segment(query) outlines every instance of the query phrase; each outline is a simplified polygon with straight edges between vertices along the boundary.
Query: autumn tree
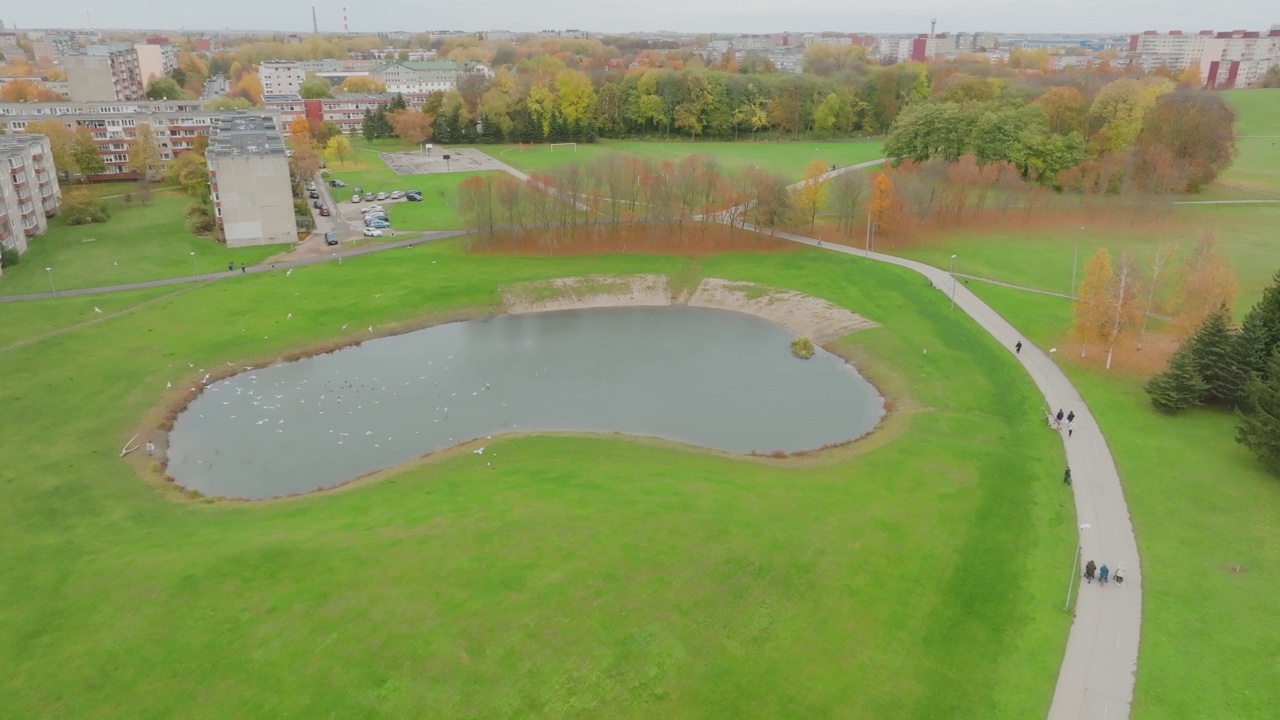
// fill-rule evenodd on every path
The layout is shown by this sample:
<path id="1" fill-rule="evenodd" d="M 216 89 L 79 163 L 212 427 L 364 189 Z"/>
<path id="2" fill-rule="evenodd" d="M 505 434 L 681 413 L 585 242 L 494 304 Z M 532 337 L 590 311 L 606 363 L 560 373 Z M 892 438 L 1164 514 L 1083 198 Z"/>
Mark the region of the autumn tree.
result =
<path id="1" fill-rule="evenodd" d="M 817 213 L 824 207 L 828 194 L 828 180 L 822 177 L 827 171 L 827 166 L 822 160 L 813 160 L 807 165 L 802 183 L 792 190 L 792 203 L 801 214 L 809 220 L 810 228 L 815 226 Z"/>
<path id="2" fill-rule="evenodd" d="M 1232 268 L 1219 250 L 1216 237 L 1212 231 L 1206 231 L 1192 253 L 1185 259 L 1180 270 L 1179 287 L 1172 327 L 1176 337 L 1186 337 L 1202 324 L 1206 318 L 1220 306 L 1233 307 L 1236 290 L 1236 280 Z"/>
<path id="3" fill-rule="evenodd" d="M 143 123 L 138 126 L 135 134 L 130 144 L 129 152 L 128 169 L 133 172 L 138 173 L 144 181 L 149 179 L 152 173 L 158 169 L 161 163 L 161 153 L 153 131 L 150 125 Z"/>
<path id="4" fill-rule="evenodd" d="M 249 102 L 251 106 L 260 106 L 262 101 L 262 86 L 258 74 L 253 72 L 245 72 L 236 80 L 232 84 L 227 94 L 231 98 L 241 98 Z"/>
<path id="5" fill-rule="evenodd" d="M 1055 86 L 1034 102 L 1043 110 L 1048 131 L 1055 134 L 1063 134 L 1083 131 L 1084 127 L 1083 96 L 1077 88 L 1070 86 Z"/>
<path id="6" fill-rule="evenodd" d="M 1142 132 L 1148 115 L 1155 107 L 1160 97 L 1174 89 L 1174 83 L 1166 78 L 1139 80 L 1125 78 L 1109 83 L 1101 88 L 1091 104 L 1088 115 L 1089 125 L 1092 132 L 1091 144 L 1095 151 L 1099 153 L 1121 150 L 1133 144 Z"/>
<path id="7" fill-rule="evenodd" d="M 51 148 L 52 157 L 56 171 L 61 174 L 64 181 L 70 178 L 70 174 L 79 172 L 75 159 L 75 133 L 60 121 L 50 119 L 32 122 L 27 124 L 24 132 L 43 135 L 48 138 Z"/>
<path id="8" fill-rule="evenodd" d="M 346 157 L 350 156 L 351 148 L 350 140 L 340 134 L 329 139 L 326 150 L 340 161 L 339 162 L 344 164 Z"/>
<path id="9" fill-rule="evenodd" d="M 1098 248 L 1086 262 L 1082 279 L 1073 299 L 1070 337 L 1081 345 L 1081 357 L 1085 357 L 1088 346 L 1100 342 L 1105 335 L 1110 301 L 1110 289 L 1114 273 L 1110 253 L 1104 248 Z"/>
<path id="10" fill-rule="evenodd" d="M 1162 95 L 1150 112 L 1137 139 L 1138 144 L 1145 147 L 1163 147 L 1186 171 L 1178 189 L 1196 192 L 1215 179 L 1231 162 L 1235 147 L 1234 125 L 1235 113 L 1219 95 L 1206 92 L 1192 92 L 1182 91 Z"/>
<path id="11" fill-rule="evenodd" d="M 556 88 L 556 107 L 560 115 L 570 128 L 575 128 L 588 119 L 595 117 L 597 98 L 590 79 L 585 73 L 569 70 L 564 70 L 557 74 L 555 82 Z"/>
<path id="12" fill-rule="evenodd" d="M 396 136 L 401 139 L 416 144 L 420 144 L 431 138 L 433 133 L 433 119 L 422 113 L 408 109 L 404 109 L 387 114 L 387 120 Z"/>
<path id="13" fill-rule="evenodd" d="M 209 194 L 209 179 L 206 160 L 203 155 L 194 151 L 189 151 L 180 155 L 168 166 L 166 174 L 168 180 L 181 187 L 186 194 L 196 198 L 207 198 Z"/>
<path id="14" fill-rule="evenodd" d="M 345 79 L 335 90 L 339 93 L 381 93 L 386 92 L 386 86 L 370 77 L 360 76 L 352 76 Z"/>
<path id="15" fill-rule="evenodd" d="M 295 148 L 299 143 L 306 142 L 310 142 L 311 125 L 307 118 L 303 117 L 298 117 L 289 122 L 288 128 L 289 134 Z"/>
<path id="16" fill-rule="evenodd" d="M 847 242 L 851 240 L 855 232 L 864 224 L 861 210 L 868 185 L 867 176 L 859 172 L 844 172 L 834 178 L 831 183 L 831 208 L 834 214 L 838 232 Z"/>
<path id="17" fill-rule="evenodd" d="M 105 163 L 99 154 L 97 145 L 89 129 L 82 126 L 76 129 L 72 152 L 76 167 L 82 176 L 102 175 L 106 169 Z"/>
<path id="18" fill-rule="evenodd" d="M 33 102 L 46 102 L 58 100 L 62 97 L 57 93 L 30 80 L 23 78 L 18 78 L 7 82 L 0 86 L 0 101 L 8 103 Z"/>
<path id="19" fill-rule="evenodd" d="M 878 174 L 872 184 L 872 189 L 870 201 L 870 211 L 873 235 L 877 232 L 891 232 L 897 229 L 896 224 L 897 214 L 895 210 L 898 203 L 897 193 L 893 182 L 887 173 Z"/>
<path id="20" fill-rule="evenodd" d="M 1115 346 L 1120 339 L 1139 325 L 1140 319 L 1145 312 L 1141 300 L 1141 283 L 1134 259 L 1128 251 L 1122 254 L 1120 263 L 1116 268 L 1107 290 L 1107 314 L 1103 337 L 1107 350 L 1105 368 L 1110 370 Z"/>

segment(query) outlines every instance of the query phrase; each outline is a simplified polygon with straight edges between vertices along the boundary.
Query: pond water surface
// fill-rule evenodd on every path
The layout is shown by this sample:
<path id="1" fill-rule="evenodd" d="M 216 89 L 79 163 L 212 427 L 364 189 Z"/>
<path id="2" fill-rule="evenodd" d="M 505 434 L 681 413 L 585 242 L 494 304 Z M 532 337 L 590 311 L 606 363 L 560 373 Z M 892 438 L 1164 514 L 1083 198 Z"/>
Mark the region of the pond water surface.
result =
<path id="1" fill-rule="evenodd" d="M 655 436 L 738 453 L 806 450 L 851 440 L 874 428 L 883 414 L 882 398 L 849 364 L 819 348 L 812 360 L 800 361 L 789 353 L 793 332 L 763 319 L 729 311 L 676 306 L 593 309 L 504 316 L 454 323 L 371 341 L 333 353 L 251 371 L 211 384 L 178 418 L 169 438 L 169 472 L 178 484 L 210 496 L 263 499 L 330 487 L 460 442 L 512 431 L 593 431 Z M 475 462 L 496 460 L 488 449 Z"/>

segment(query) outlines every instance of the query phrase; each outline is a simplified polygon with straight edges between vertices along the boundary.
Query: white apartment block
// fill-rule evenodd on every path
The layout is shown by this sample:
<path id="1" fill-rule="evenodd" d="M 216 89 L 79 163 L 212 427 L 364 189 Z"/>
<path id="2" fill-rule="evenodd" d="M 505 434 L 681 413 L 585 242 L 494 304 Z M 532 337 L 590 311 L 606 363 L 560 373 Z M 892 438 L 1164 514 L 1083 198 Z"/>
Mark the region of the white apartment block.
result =
<path id="1" fill-rule="evenodd" d="M 1280 29 L 1273 28 L 1269 31 L 1244 31 L 1216 32 L 1207 30 L 1192 34 L 1173 31 L 1165 34 L 1149 31 L 1131 37 L 1128 48 L 1130 61 L 1146 71 L 1151 71 L 1163 66 L 1175 71 L 1190 67 L 1198 68 L 1203 85 L 1208 89 L 1244 88 L 1256 86 L 1271 66 L 1280 65 Z"/>
<path id="2" fill-rule="evenodd" d="M 61 192 L 53 163 L 49 141 L 44 135 L 20 134 L 0 136 L 0 246 L 23 253 L 27 250 L 30 239 L 47 231 L 47 218 L 57 212 L 61 201 Z"/>
<path id="3" fill-rule="evenodd" d="M 474 69 L 488 73 L 487 67 L 472 63 L 466 66 L 450 61 L 435 61 L 417 62 L 408 61 L 388 63 L 374 67 L 370 72 L 371 77 L 384 85 L 387 93 L 422 94 L 447 91 L 454 89 L 462 72 Z"/>
<path id="4" fill-rule="evenodd" d="M 238 112 L 215 120 L 206 156 L 219 237 L 228 247 L 291 243 L 298 241 L 288 160 L 282 132 L 274 116 Z"/>
<path id="5" fill-rule="evenodd" d="M 133 45 L 125 42 L 105 45 L 92 45 L 87 48 L 84 55 L 76 55 L 63 58 L 71 99 L 79 102 L 140 100 L 145 94 L 145 85 L 140 72 L 138 55 Z"/>
<path id="6" fill-rule="evenodd" d="M 140 72 L 144 85 L 154 78 L 166 76 L 176 67 L 177 52 L 175 47 L 169 43 L 168 38 L 158 37 L 152 37 L 141 43 L 135 43 L 134 48 L 138 55 Z"/>
<path id="7" fill-rule="evenodd" d="M 261 82 L 263 95 L 280 95 L 297 94 L 306 76 L 301 64 L 293 61 L 264 61 L 259 65 L 258 74 Z"/>

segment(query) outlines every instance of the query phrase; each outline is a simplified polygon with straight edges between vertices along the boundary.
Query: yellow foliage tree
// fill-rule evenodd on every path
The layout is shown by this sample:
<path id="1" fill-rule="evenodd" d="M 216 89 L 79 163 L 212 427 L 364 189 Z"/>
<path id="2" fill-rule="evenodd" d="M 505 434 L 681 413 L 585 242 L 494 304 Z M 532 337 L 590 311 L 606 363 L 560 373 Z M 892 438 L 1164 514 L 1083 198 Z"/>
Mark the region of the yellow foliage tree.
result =
<path id="1" fill-rule="evenodd" d="M 1221 306 L 1226 306 L 1229 310 L 1233 307 L 1237 285 L 1234 272 L 1219 250 L 1216 236 L 1209 230 L 1202 237 L 1194 251 L 1186 260 L 1181 269 L 1180 284 L 1172 328 L 1178 338 L 1187 338 L 1203 323 L 1206 318 Z"/>
<path id="2" fill-rule="evenodd" d="M 369 77 L 359 76 L 352 76 L 345 79 L 334 91 L 341 93 L 379 93 L 386 92 L 385 85 Z"/>
<path id="3" fill-rule="evenodd" d="M 1106 323 L 1109 287 L 1114 273 L 1110 253 L 1104 248 L 1098 248 L 1086 262 L 1083 276 L 1072 305 L 1072 314 L 1073 318 L 1070 335 L 1073 340 L 1081 345 L 1081 357 L 1084 357 L 1088 346 L 1099 342 L 1104 335 Z"/>
<path id="4" fill-rule="evenodd" d="M 825 205 L 828 193 L 828 180 L 822 177 L 827 170 L 826 164 L 820 160 L 814 160 L 807 165 L 802 183 L 792 190 L 792 203 L 798 210 L 810 219 L 810 227 L 813 228 L 816 223 L 816 215 Z"/>
<path id="5" fill-rule="evenodd" d="M 564 70 L 557 74 L 556 79 L 558 110 L 568 126 L 574 127 L 581 121 L 594 116 L 597 98 L 590 79 L 585 73 L 571 70 Z"/>
<path id="6" fill-rule="evenodd" d="M 340 163 L 344 163 L 346 157 L 351 153 L 351 145 L 349 140 L 345 136 L 337 135 L 328 140 L 327 149 Z"/>

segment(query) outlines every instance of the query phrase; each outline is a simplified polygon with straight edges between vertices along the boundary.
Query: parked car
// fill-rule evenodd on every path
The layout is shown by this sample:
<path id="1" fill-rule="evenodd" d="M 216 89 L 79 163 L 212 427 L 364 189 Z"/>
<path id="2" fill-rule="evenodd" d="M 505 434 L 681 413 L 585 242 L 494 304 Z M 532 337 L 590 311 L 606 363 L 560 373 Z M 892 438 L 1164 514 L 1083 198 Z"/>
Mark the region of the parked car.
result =
<path id="1" fill-rule="evenodd" d="M 363 235 L 367 237 L 381 237 L 382 233 L 379 229 L 366 227 L 363 231 Z"/>
<path id="2" fill-rule="evenodd" d="M 314 208 L 318 209 L 323 206 L 323 202 L 318 199 L 314 199 L 312 205 Z"/>
<path id="3" fill-rule="evenodd" d="M 422 196 L 417 194 L 406 193 L 405 199 L 410 202 L 422 202 L 423 200 Z"/>
<path id="4" fill-rule="evenodd" d="M 406 194 L 402 191 L 397 190 L 390 193 L 389 198 L 390 199 L 394 200 L 403 198 Z"/>
<path id="5" fill-rule="evenodd" d="M 385 192 L 378 192 L 375 198 L 377 201 L 381 201 L 389 199 L 389 194 Z"/>
<path id="6" fill-rule="evenodd" d="M 376 212 L 384 210 L 383 206 L 376 204 L 372 205 L 369 205 L 364 208 L 362 208 L 361 212 L 366 214 L 370 212 Z"/>
<path id="7" fill-rule="evenodd" d="M 391 227 L 389 221 L 378 219 L 374 219 L 368 223 L 368 227 L 373 228 L 382 229 L 386 229 Z"/>
<path id="8" fill-rule="evenodd" d="M 327 217 L 330 216 L 331 212 L 327 206 L 322 205 L 319 209 L 319 215 Z"/>
<path id="9" fill-rule="evenodd" d="M 352 196 L 351 201 L 353 204 L 362 202 L 362 196 L 357 194 Z"/>
<path id="10" fill-rule="evenodd" d="M 364 200 L 367 202 L 371 202 L 375 200 L 375 193 L 364 193 Z"/>
<path id="11" fill-rule="evenodd" d="M 325 244 L 328 246 L 335 246 L 339 244 L 339 241 L 336 232 L 325 232 Z"/>
<path id="12" fill-rule="evenodd" d="M 346 183 L 339 179 L 333 179 L 328 182 L 331 187 L 345 187 Z"/>
<path id="13" fill-rule="evenodd" d="M 369 217 L 365 219 L 364 224 L 367 226 L 374 226 L 375 223 L 383 223 L 390 224 L 389 218 L 382 216 L 376 216 L 374 217 Z"/>
<path id="14" fill-rule="evenodd" d="M 314 199 L 319 199 L 320 195 L 319 195 L 318 191 L 310 191 L 308 194 L 309 198 Z"/>

